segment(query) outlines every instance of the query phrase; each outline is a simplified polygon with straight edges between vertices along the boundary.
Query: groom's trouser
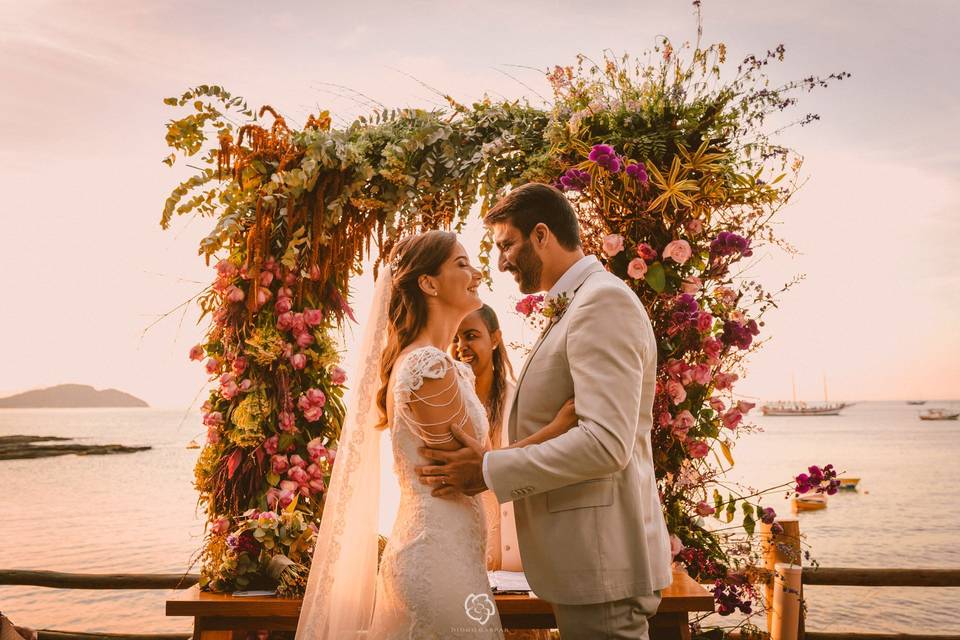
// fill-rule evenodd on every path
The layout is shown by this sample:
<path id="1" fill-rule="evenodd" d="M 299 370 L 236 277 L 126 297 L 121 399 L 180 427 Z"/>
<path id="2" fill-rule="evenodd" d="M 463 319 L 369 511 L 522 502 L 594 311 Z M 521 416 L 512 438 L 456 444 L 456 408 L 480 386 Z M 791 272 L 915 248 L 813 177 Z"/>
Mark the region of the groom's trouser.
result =
<path id="1" fill-rule="evenodd" d="M 654 616 L 661 601 L 660 591 L 653 594 L 633 597 L 617 601 L 586 605 L 552 605 L 562 640 L 648 640 L 648 618 Z"/>

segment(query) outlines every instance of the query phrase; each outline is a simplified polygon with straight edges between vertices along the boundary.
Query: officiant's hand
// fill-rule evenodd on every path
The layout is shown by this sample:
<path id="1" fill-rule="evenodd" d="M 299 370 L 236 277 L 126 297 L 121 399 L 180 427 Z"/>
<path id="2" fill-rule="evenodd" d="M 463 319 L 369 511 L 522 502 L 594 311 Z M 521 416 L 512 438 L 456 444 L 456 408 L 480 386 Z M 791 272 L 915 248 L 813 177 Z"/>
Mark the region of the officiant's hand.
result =
<path id="1" fill-rule="evenodd" d="M 482 471 L 482 459 L 488 449 L 485 445 L 458 427 L 451 425 L 451 430 L 455 438 L 463 445 L 460 449 L 449 451 L 422 447 L 417 450 L 423 457 L 440 464 L 414 467 L 422 484 L 437 487 L 431 492 L 434 497 L 450 496 L 458 493 L 472 496 L 487 490 Z"/>

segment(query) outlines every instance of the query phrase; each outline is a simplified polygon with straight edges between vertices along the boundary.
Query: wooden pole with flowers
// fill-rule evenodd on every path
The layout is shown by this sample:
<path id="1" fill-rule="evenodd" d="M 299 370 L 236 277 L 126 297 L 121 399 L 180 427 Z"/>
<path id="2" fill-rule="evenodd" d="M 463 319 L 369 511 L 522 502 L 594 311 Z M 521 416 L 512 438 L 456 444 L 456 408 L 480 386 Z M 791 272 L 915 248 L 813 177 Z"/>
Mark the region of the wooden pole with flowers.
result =
<path id="1" fill-rule="evenodd" d="M 656 471 L 676 557 L 699 582 L 712 583 L 719 613 L 748 612 L 759 597 L 744 572 L 759 561 L 755 525 L 774 522 L 774 510 L 760 501 L 770 491 L 746 493 L 724 481 L 723 474 L 734 463 L 732 448 L 752 403 L 737 400 L 732 392 L 745 356 L 756 347 L 764 313 L 775 304 L 775 296 L 742 276 L 743 262 L 761 245 L 787 246 L 773 235 L 771 223 L 796 188 L 800 157 L 774 143 L 762 129 L 766 118 L 793 105 L 795 94 L 847 76 L 810 77 L 771 90 L 764 67 L 783 58 L 783 47 L 742 60 L 730 81 L 720 79 L 727 52 L 723 44 L 678 53 L 664 40 L 643 61 L 608 57 L 599 66 L 582 57 L 574 67 L 557 67 L 546 74 L 555 94 L 550 111 L 515 102 L 460 104 L 449 98 L 449 110 L 428 112 L 414 109 L 377 112 L 342 129 L 332 129 L 328 113 L 311 116 L 302 130 L 293 130 L 268 106 L 256 115 L 238 98 L 215 86 L 200 86 L 166 102 L 193 112 L 168 124 L 167 142 L 182 156 L 200 155 L 206 166 L 175 189 L 164 208 L 163 227 L 176 215 L 193 213 L 218 219 L 199 251 L 208 259 L 216 258 L 216 279 L 199 301 L 213 321 L 205 343 L 194 348 L 190 357 L 204 359 L 216 386 L 203 408 L 210 435 L 197 465 L 196 483 L 210 520 L 202 571 L 204 587 L 222 591 L 280 579 L 281 592 L 295 594 L 302 588 L 343 415 L 344 372 L 339 368 L 335 337 L 350 313 L 349 280 L 366 256 L 386 254 L 399 232 L 460 225 L 475 203 L 482 214 L 506 187 L 534 180 L 553 183 L 566 192 L 579 214 L 586 248 L 629 285 L 648 309 L 658 339 L 659 357 L 653 440 Z M 795 483 L 795 491 L 835 491 L 835 473 L 829 470 L 815 483 Z M 535 297 L 522 300 L 517 309 L 536 319 L 542 302 Z M 480 262 L 489 267 L 489 241 Z M 268 112 L 274 121 L 268 128 L 261 119 Z"/>

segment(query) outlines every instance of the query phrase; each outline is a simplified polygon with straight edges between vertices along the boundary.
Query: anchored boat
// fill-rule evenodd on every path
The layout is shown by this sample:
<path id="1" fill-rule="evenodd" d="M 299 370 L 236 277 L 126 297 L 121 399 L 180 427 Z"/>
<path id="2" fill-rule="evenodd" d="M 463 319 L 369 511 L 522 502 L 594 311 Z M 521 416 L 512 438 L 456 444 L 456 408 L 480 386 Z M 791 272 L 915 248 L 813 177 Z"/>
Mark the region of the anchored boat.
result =
<path id="1" fill-rule="evenodd" d="M 960 411 L 957 411 L 940 408 L 931 408 L 921 413 L 919 417 L 922 420 L 932 421 L 937 420 L 957 420 L 960 415 Z"/>

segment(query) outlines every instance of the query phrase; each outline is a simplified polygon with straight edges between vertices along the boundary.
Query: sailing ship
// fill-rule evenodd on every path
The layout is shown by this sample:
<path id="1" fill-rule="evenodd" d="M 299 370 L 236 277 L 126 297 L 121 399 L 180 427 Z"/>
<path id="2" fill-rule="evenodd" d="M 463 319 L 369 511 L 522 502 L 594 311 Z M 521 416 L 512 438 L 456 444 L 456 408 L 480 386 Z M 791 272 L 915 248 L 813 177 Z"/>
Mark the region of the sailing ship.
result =
<path id="1" fill-rule="evenodd" d="M 793 382 L 793 401 L 782 401 L 766 403 L 761 407 L 762 415 L 774 417 L 801 416 L 838 416 L 843 409 L 849 407 L 853 403 L 835 402 L 829 402 L 826 380 L 824 376 L 824 404 L 810 404 L 796 399 L 796 387 L 795 378 Z"/>

